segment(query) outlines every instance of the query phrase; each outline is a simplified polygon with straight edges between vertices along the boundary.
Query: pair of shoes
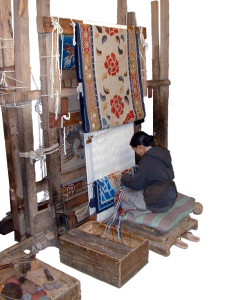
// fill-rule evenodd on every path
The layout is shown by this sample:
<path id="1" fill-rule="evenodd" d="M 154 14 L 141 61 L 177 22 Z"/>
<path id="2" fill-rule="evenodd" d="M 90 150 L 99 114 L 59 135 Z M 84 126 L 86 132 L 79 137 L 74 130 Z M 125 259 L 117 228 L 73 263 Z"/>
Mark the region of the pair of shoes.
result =
<path id="1" fill-rule="evenodd" d="M 199 242 L 200 240 L 200 238 L 192 234 L 192 232 L 186 232 L 182 234 L 181 237 L 191 241 L 194 242 Z"/>
<path id="2" fill-rule="evenodd" d="M 179 238 L 177 238 L 173 245 L 177 246 L 178 247 L 183 249 L 187 249 L 188 248 L 188 244 L 187 244 L 184 242 Z"/>

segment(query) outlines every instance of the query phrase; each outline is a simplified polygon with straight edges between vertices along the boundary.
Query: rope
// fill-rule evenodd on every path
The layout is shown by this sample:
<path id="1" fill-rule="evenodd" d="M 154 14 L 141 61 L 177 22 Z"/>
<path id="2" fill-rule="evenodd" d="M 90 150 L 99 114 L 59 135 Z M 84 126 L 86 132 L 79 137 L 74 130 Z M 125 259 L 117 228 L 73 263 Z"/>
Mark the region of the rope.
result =
<path id="1" fill-rule="evenodd" d="M 143 29 L 144 28 L 140 27 L 140 40 L 143 48 L 148 48 L 148 44 L 145 40 L 143 33 Z"/>
<path id="2" fill-rule="evenodd" d="M 49 155 L 59 150 L 59 145 L 58 143 L 50 147 L 41 149 L 38 149 L 34 151 L 26 152 L 19 152 L 19 156 L 25 158 L 29 158 L 32 165 L 34 160 L 36 160 L 37 161 L 45 155 Z"/>
<path id="3" fill-rule="evenodd" d="M 58 70 L 59 76 L 59 90 L 56 90 L 55 113 L 55 119 L 59 118 L 58 117 L 58 110 L 59 100 L 59 96 L 61 93 L 61 87 L 62 69 L 62 52 L 61 55 L 61 60 L 59 64 L 59 56 L 60 58 L 59 49 L 59 45 L 58 41 L 57 39 L 56 45 L 56 53 L 55 57 L 53 51 L 54 37 L 54 33 L 56 30 L 56 35 L 58 40 L 59 35 L 61 35 L 62 46 L 61 49 L 63 52 L 63 38 L 62 33 L 63 35 L 63 30 L 59 23 L 59 17 L 58 20 L 51 18 L 51 22 L 53 26 L 52 35 L 51 62 L 50 74 L 51 84 L 51 89 L 50 98 L 54 98 L 54 82 L 55 84 L 54 75 L 54 71 L 53 73 L 54 68 L 54 64 L 53 57 L 57 58 L 56 59 L 56 66 Z"/>

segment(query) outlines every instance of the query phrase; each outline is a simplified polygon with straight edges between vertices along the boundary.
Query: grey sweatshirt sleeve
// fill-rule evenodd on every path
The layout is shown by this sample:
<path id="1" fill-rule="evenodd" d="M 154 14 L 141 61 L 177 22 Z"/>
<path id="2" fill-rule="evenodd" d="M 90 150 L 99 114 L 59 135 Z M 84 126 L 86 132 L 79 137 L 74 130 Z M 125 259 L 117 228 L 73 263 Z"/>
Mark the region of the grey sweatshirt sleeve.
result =
<path id="1" fill-rule="evenodd" d="M 136 191 L 144 189 L 148 184 L 148 169 L 145 163 L 144 164 L 144 159 L 141 161 L 140 162 L 138 168 L 134 175 L 124 174 L 121 178 L 121 183 L 131 189 L 138 190 Z"/>

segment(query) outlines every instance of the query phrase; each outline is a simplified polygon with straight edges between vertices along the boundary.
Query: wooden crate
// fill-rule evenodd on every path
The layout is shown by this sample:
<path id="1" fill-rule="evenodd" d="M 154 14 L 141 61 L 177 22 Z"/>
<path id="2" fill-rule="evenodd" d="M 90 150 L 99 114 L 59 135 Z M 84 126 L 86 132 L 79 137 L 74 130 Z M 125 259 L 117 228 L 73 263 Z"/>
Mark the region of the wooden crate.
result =
<path id="1" fill-rule="evenodd" d="M 16 276 L 18 278 L 24 275 L 28 279 L 32 281 L 44 289 L 44 284 L 47 280 L 44 272 L 44 268 L 48 268 L 52 275 L 55 281 L 61 285 L 61 287 L 46 291 L 49 298 L 53 300 L 81 300 L 80 282 L 76 279 L 70 276 L 63 272 L 58 270 L 51 266 L 37 259 L 38 268 L 27 272 L 27 274 L 25 275 L 19 272 L 19 270 L 12 268 L 8 268 L 0 271 L 0 285 L 4 285 L 7 279 L 12 276 Z M 25 256 L 24 252 L 19 252 L 11 256 L 7 257 L 0 261 L 0 264 L 5 264 L 11 261 Z"/>
<path id="2" fill-rule="evenodd" d="M 59 242 L 60 258 L 61 262 L 89 275 L 115 286 L 120 287 L 126 283 L 131 278 L 145 265 L 148 263 L 148 241 L 144 239 L 127 232 L 122 232 L 123 245 L 119 240 L 116 228 L 111 228 L 109 233 L 106 237 L 107 239 L 101 238 L 106 229 L 106 225 L 93 221 L 84 224 L 77 229 L 73 229 L 60 237 Z"/>

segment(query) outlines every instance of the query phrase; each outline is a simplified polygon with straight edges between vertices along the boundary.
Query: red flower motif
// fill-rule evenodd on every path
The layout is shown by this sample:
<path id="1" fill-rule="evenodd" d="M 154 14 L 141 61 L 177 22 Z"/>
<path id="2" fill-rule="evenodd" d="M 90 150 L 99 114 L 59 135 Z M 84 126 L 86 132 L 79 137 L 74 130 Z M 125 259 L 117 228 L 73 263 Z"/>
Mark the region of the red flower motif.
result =
<path id="1" fill-rule="evenodd" d="M 123 124 L 125 124 L 129 122 L 129 121 L 133 121 L 135 118 L 133 110 L 130 110 L 127 114 L 125 120 L 124 119 Z"/>
<path id="2" fill-rule="evenodd" d="M 110 99 L 111 111 L 117 118 L 118 120 L 123 113 L 124 105 L 124 103 L 122 102 L 122 98 L 118 95 L 114 95 L 113 99 Z"/>
<path id="3" fill-rule="evenodd" d="M 113 35 L 118 33 L 118 29 L 114 28 L 110 28 L 106 27 L 105 30 L 108 35 L 113 36 Z"/>
<path id="4" fill-rule="evenodd" d="M 106 59 L 104 65 L 108 72 L 108 74 L 112 76 L 116 76 L 116 75 L 119 71 L 119 63 L 117 59 L 116 60 L 116 56 L 115 53 L 111 53 L 111 54 L 106 56 Z"/>

